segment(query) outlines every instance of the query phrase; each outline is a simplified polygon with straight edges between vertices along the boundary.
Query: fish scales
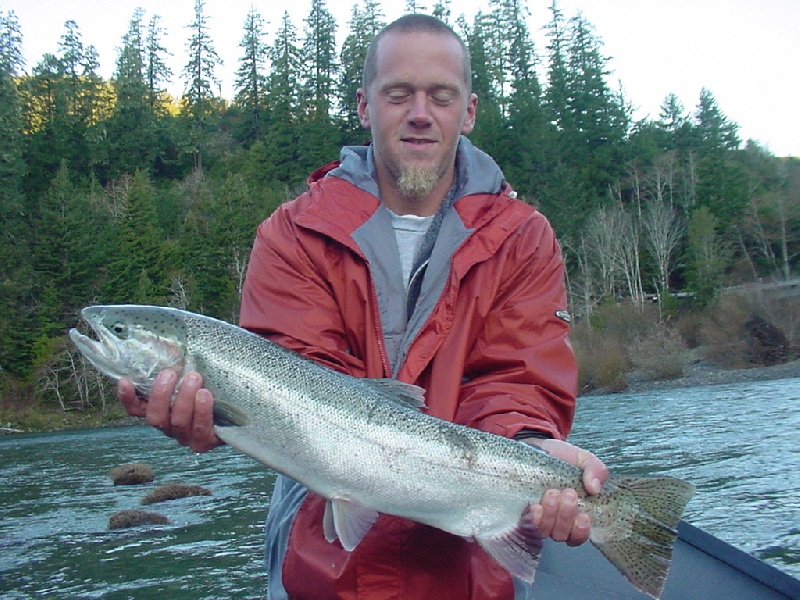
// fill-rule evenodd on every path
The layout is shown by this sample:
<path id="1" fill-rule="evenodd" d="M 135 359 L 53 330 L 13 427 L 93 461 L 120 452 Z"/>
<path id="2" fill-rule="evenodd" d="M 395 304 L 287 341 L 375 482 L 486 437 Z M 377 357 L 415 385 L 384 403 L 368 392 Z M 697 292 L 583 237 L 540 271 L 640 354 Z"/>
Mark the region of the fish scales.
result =
<path id="1" fill-rule="evenodd" d="M 214 398 L 215 431 L 226 443 L 294 479 L 329 500 L 323 525 L 328 541 L 339 540 L 348 551 L 356 547 L 380 512 L 408 518 L 475 540 L 513 575 L 532 582 L 542 541 L 521 526 L 520 519 L 529 504 L 537 502 L 549 488 L 574 488 L 579 494 L 579 508 L 592 516 L 592 542 L 637 588 L 654 597 L 659 597 L 668 571 L 677 522 L 694 489 L 691 484 L 672 478 L 627 478 L 612 476 L 598 496 L 589 496 L 583 488 L 580 470 L 532 446 L 426 415 L 422 389 L 395 381 L 356 378 L 327 368 L 241 328 L 204 316 L 169 308 L 125 305 L 87 307 L 81 313 L 98 337 L 98 342 L 72 329 L 70 336 L 87 359 L 111 379 L 130 378 L 141 393 L 147 394 L 158 371 L 173 367 L 181 376 L 190 370 L 199 370 Z"/>

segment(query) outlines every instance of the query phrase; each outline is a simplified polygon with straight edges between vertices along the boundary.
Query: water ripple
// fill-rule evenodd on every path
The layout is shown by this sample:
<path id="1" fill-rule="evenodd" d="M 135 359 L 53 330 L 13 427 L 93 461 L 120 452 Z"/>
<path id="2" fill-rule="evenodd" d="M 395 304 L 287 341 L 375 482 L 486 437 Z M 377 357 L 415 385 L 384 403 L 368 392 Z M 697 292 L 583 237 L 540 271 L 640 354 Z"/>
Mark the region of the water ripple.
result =
<path id="1" fill-rule="evenodd" d="M 0 596 L 14 600 L 44 596 L 111 599 L 212 598 L 256 598 L 264 595 L 262 529 L 274 475 L 255 462 L 227 447 L 197 456 L 149 428 L 122 429 L 0 438 Z M 800 577 L 800 443 L 800 379 L 638 394 L 585 397 L 580 404 L 572 441 L 598 453 L 615 472 L 644 475 L 672 475 L 692 481 L 699 489 L 687 508 L 687 520 L 785 571 Z M 213 496 L 188 498 L 146 507 L 169 517 L 170 524 L 108 532 L 108 516 L 119 510 L 139 507 L 141 499 L 154 485 L 172 481 L 198 484 L 211 489 Z M 153 465 L 157 478 L 153 485 L 113 487 L 107 471 L 124 462 L 145 462 Z"/>

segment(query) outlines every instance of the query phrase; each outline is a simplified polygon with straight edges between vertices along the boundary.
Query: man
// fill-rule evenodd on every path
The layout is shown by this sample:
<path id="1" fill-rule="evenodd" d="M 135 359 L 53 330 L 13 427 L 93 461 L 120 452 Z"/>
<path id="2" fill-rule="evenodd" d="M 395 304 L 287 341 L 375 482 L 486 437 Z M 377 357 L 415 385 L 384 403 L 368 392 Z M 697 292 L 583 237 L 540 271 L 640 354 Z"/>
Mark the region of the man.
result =
<path id="1" fill-rule="evenodd" d="M 242 299 L 241 325 L 332 368 L 360 377 L 393 377 L 426 388 L 427 411 L 437 417 L 533 443 L 583 469 L 585 488 L 598 494 L 608 472 L 595 456 L 564 442 L 574 415 L 577 370 L 568 339 L 563 263 L 552 230 L 542 215 L 518 200 L 495 163 L 463 137 L 474 128 L 478 98 L 471 92 L 469 54 L 452 29 L 430 16 L 409 15 L 387 26 L 371 44 L 358 97 L 359 121 L 372 132 L 372 146 L 343 148 L 340 160 L 311 174 L 309 192 L 280 208 L 258 228 Z M 382 514 L 353 553 L 325 540 L 322 528 L 324 501 L 289 478 L 278 476 L 267 522 L 267 560 L 270 598 L 467 599 L 526 598 L 529 587 L 515 581 L 475 543 L 411 521 Z M 120 382 L 119 396 L 130 413 L 147 417 L 148 422 L 199 452 L 218 446 L 211 419 L 213 400 L 196 373 L 183 380 L 172 405 L 168 402 L 176 386 L 176 374 L 166 371 L 159 376 L 148 403 L 137 399 L 128 381 Z M 525 526 L 535 526 L 541 536 L 577 545 L 589 539 L 589 517 L 578 512 L 575 490 L 550 490 L 522 518 Z"/>

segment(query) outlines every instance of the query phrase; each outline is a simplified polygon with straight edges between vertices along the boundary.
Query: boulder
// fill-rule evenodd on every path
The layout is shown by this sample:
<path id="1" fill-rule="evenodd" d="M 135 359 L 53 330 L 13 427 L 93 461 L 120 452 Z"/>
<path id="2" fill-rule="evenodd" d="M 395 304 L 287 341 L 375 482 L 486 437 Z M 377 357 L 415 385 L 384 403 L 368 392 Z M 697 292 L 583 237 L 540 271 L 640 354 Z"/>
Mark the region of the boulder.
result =
<path id="1" fill-rule="evenodd" d="M 169 522 L 166 516 L 156 513 L 133 509 L 135 510 L 122 510 L 112 515 L 109 520 L 109 529 L 113 530 L 117 529 L 135 527 L 144 525 L 161 524 L 166 524 Z"/>
<path id="2" fill-rule="evenodd" d="M 140 463 L 130 463 L 121 465 L 114 468 L 109 472 L 109 476 L 115 485 L 136 485 L 154 481 L 154 473 L 151 465 Z"/>
<path id="3" fill-rule="evenodd" d="M 767 366 L 781 364 L 793 358 L 792 347 L 784 332 L 770 321 L 757 315 L 751 315 L 745 323 L 748 357 L 751 363 Z"/>
<path id="4" fill-rule="evenodd" d="M 141 504 L 145 505 L 170 500 L 193 496 L 208 496 L 212 495 L 209 489 L 196 485 L 177 483 L 170 483 L 158 487 L 151 491 L 141 500 Z"/>

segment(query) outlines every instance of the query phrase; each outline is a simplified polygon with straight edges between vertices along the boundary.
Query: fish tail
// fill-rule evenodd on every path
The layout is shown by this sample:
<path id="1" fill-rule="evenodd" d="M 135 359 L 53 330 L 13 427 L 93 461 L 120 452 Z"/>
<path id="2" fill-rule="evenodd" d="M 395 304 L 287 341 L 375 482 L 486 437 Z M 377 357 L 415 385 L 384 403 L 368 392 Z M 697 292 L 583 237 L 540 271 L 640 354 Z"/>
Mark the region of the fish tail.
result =
<path id="1" fill-rule="evenodd" d="M 677 536 L 676 528 L 684 509 L 694 492 L 693 485 L 678 479 L 663 477 L 659 478 L 618 478 L 613 481 L 619 489 L 618 493 L 632 501 L 628 517 L 630 522 L 623 535 L 600 534 L 596 537 L 592 534 L 592 542 L 635 587 L 654 598 L 660 598 L 672 558 L 672 548 Z"/>

